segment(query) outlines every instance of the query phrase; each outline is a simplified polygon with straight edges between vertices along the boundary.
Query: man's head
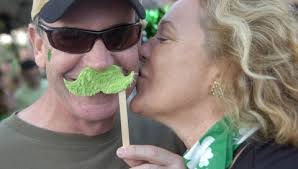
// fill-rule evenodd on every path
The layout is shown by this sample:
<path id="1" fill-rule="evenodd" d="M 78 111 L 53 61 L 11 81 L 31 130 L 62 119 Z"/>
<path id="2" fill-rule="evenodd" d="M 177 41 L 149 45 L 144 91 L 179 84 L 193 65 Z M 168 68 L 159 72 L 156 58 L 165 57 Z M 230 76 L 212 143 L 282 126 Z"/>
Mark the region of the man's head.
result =
<path id="1" fill-rule="evenodd" d="M 38 67 L 34 61 L 29 59 L 29 60 L 22 61 L 21 64 L 22 75 L 24 79 L 28 86 L 33 88 L 38 87 L 40 80 L 40 72 L 38 68 Z"/>
<path id="2" fill-rule="evenodd" d="M 118 110 L 118 102 L 117 95 L 108 95 L 100 94 L 90 97 L 81 97 L 75 96 L 68 92 L 64 84 L 64 79 L 71 81 L 75 80 L 84 68 L 89 67 L 98 70 L 102 70 L 107 68 L 112 65 L 117 65 L 123 68 L 125 72 L 137 71 L 138 67 L 138 42 L 140 34 L 140 29 L 139 25 L 136 21 L 135 10 L 140 18 L 144 18 L 144 10 L 137 1 L 133 0 L 67 0 L 69 1 L 53 0 L 48 1 L 34 0 L 32 15 L 36 23 L 29 26 L 29 34 L 34 50 L 35 58 L 38 66 L 46 69 L 49 86 L 48 94 L 57 101 L 55 106 L 61 110 L 66 112 L 77 118 L 90 121 L 95 121 L 109 118 Z"/>

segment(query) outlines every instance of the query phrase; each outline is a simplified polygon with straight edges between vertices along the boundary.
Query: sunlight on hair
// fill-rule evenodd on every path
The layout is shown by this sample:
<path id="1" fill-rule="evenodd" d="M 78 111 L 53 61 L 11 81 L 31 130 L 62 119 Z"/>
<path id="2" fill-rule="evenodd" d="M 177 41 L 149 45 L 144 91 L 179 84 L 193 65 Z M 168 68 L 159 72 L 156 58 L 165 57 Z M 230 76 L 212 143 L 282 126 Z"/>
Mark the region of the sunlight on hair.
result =
<path id="1" fill-rule="evenodd" d="M 257 124 L 261 124 L 261 132 L 264 137 L 273 137 L 277 143 L 291 143 L 298 146 L 298 134 L 296 130 L 298 127 L 298 112 L 297 108 L 298 92 L 298 56 L 297 21 L 291 8 L 287 3 L 279 0 L 206 0 L 203 9 L 206 9 L 209 20 L 207 24 L 207 39 L 206 46 L 209 50 L 210 56 L 216 56 L 215 59 L 221 60 L 230 65 L 230 73 L 233 72 L 233 76 L 223 80 L 224 90 L 225 95 L 223 99 L 226 109 L 230 112 L 237 123 L 244 126 L 251 126 Z"/>

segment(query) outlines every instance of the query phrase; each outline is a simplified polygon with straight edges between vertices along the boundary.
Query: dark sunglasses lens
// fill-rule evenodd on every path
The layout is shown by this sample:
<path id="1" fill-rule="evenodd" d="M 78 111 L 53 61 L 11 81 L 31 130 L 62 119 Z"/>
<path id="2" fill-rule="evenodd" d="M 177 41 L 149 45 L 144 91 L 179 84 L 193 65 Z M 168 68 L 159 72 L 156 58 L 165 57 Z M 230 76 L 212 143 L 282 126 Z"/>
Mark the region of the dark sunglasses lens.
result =
<path id="1" fill-rule="evenodd" d="M 51 35 L 52 46 L 62 51 L 72 53 L 83 53 L 89 51 L 92 47 L 96 37 L 95 37 L 91 34 L 86 33 L 78 30 L 68 29 L 64 29 L 66 30 L 57 30 L 52 32 Z"/>
<path id="2" fill-rule="evenodd" d="M 142 27 L 141 25 L 129 25 L 131 26 L 126 26 L 120 27 L 104 33 L 103 38 L 104 41 L 107 48 L 112 51 L 119 51 L 124 50 L 136 44 L 139 40 Z"/>

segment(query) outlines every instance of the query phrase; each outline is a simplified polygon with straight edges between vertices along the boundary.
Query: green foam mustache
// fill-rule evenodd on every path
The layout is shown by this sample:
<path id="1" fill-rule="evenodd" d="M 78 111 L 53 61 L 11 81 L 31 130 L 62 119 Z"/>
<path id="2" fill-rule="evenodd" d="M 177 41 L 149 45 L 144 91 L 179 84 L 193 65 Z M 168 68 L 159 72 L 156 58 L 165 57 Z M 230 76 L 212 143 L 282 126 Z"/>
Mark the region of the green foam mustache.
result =
<path id="1" fill-rule="evenodd" d="M 121 68 L 115 65 L 112 65 L 106 69 L 102 71 L 99 71 L 88 67 L 82 70 L 78 77 L 78 79 L 74 81 L 67 81 L 65 78 L 64 81 L 65 85 L 69 92 L 77 96 L 93 96 L 101 92 L 105 94 L 113 94 L 118 93 L 124 90 L 129 87 L 132 83 L 134 79 L 134 72 L 132 72 L 127 76 L 124 75 Z"/>

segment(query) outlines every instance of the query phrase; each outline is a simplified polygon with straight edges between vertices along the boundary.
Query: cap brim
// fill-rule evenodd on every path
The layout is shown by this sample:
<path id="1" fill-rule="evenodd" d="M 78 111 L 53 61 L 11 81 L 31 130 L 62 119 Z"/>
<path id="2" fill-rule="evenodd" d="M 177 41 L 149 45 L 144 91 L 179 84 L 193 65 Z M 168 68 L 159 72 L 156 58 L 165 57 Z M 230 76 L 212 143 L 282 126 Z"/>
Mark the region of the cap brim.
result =
<path id="1" fill-rule="evenodd" d="M 140 4 L 139 0 L 129 0 L 129 1 L 137 13 L 138 15 L 141 19 L 145 19 L 146 15 L 145 10 L 141 3 Z"/>
<path id="2" fill-rule="evenodd" d="M 50 0 L 43 8 L 40 13 L 40 17 L 45 21 L 49 23 L 52 23 L 60 19 L 67 10 L 76 0 Z"/>
<path id="3" fill-rule="evenodd" d="M 69 8 L 77 1 L 75 0 L 50 0 L 43 8 L 40 12 L 40 17 L 45 21 L 49 23 L 52 23 L 60 19 L 68 9 Z M 145 10 L 142 5 L 138 0 L 129 0 L 130 3 L 137 13 L 138 15 L 141 19 L 145 19 L 146 14 L 145 11 Z"/>

